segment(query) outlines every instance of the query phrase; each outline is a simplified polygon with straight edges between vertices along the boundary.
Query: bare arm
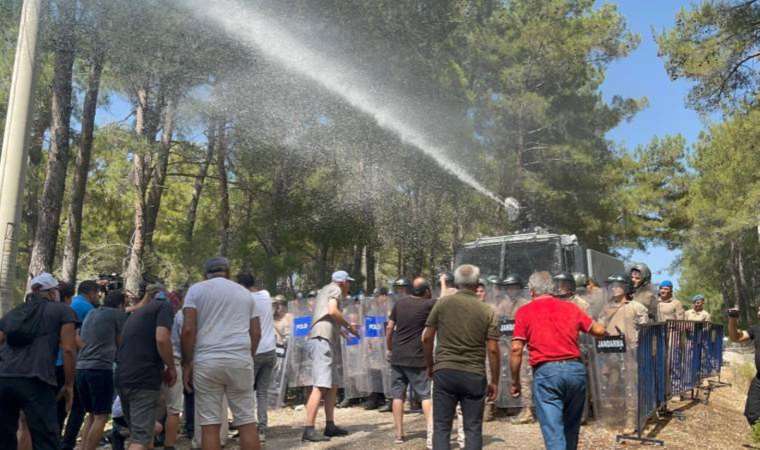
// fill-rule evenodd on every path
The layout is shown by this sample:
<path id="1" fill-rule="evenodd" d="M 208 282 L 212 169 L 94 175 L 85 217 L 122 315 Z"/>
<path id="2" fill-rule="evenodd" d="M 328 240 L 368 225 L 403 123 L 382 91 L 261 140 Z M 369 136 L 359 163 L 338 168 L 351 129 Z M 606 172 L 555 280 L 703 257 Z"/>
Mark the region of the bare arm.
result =
<path id="1" fill-rule="evenodd" d="M 191 365 L 194 357 L 194 352 L 197 336 L 197 310 L 193 308 L 185 308 L 183 311 L 183 322 L 181 334 L 181 350 L 183 367 Z"/>
<path id="2" fill-rule="evenodd" d="M 676 319 L 679 320 L 684 320 L 685 312 L 682 304 L 679 302 L 676 306 Z"/>
<path id="3" fill-rule="evenodd" d="M 422 341 L 425 360 L 428 373 L 429 376 L 432 376 L 434 361 L 433 355 L 435 335 L 437 330 L 433 327 L 425 327 L 422 337 Z"/>
<path id="4" fill-rule="evenodd" d="M 501 363 L 501 354 L 499 346 L 499 340 L 491 339 L 487 339 L 487 350 L 489 362 L 489 366 L 491 374 L 491 384 L 499 386 L 500 373 Z"/>
<path id="5" fill-rule="evenodd" d="M 165 366 L 170 368 L 174 367 L 174 361 L 171 340 L 171 329 L 161 326 L 157 326 L 155 336 L 158 351 Z"/>
<path id="6" fill-rule="evenodd" d="M 514 397 L 520 394 L 520 372 L 522 361 L 524 345 L 525 345 L 524 341 L 513 339 L 510 356 L 510 368 L 512 376 L 512 393 Z"/>
<path id="7" fill-rule="evenodd" d="M 77 348 L 76 339 L 78 338 L 74 323 L 67 323 L 62 326 L 60 332 L 60 346 L 62 354 L 64 373 L 64 387 L 73 387 L 75 376 L 75 368 Z"/>
<path id="8" fill-rule="evenodd" d="M 749 341 L 750 339 L 749 333 L 746 331 L 738 329 L 738 319 L 735 317 L 729 317 L 729 323 L 728 321 L 729 329 L 729 337 L 732 341 L 740 343 Z"/>
<path id="9" fill-rule="evenodd" d="M 389 320 L 386 329 L 386 341 L 387 351 L 392 351 L 393 343 L 392 334 L 393 336 L 393 331 L 395 327 L 395 323 L 393 320 Z"/>
<path id="10" fill-rule="evenodd" d="M 261 335 L 261 330 L 260 321 L 258 317 L 250 318 L 250 325 L 249 332 L 251 343 L 251 354 L 253 358 L 257 352 L 258 345 L 260 341 Z"/>

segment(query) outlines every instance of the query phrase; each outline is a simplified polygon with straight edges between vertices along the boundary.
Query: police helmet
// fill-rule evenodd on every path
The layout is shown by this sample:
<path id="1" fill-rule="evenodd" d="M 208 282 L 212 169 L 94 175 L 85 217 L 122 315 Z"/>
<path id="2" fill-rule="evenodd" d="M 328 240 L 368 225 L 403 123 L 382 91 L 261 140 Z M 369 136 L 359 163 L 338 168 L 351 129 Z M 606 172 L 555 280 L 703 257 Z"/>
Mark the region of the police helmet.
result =
<path id="1" fill-rule="evenodd" d="M 576 288 L 582 288 L 586 287 L 588 283 L 588 279 L 586 275 L 580 272 L 576 272 L 572 274 L 575 281 Z"/>
<path id="2" fill-rule="evenodd" d="M 399 277 L 399 278 L 395 280 L 393 284 L 394 288 L 409 288 L 413 285 L 409 279 L 403 277 Z"/>
<path id="3" fill-rule="evenodd" d="M 522 280 L 519 275 L 512 273 L 514 274 L 510 274 L 502 281 L 502 285 L 507 286 L 513 286 L 517 285 L 521 288 L 523 287 L 523 283 Z"/>
<path id="4" fill-rule="evenodd" d="M 630 272 L 634 271 L 638 271 L 641 275 L 641 279 L 642 279 L 640 287 L 647 285 L 651 280 L 651 272 L 649 268 L 646 264 L 642 263 L 636 263 L 631 267 Z"/>
<path id="5" fill-rule="evenodd" d="M 553 278 L 556 294 L 560 296 L 560 286 L 564 285 L 568 288 L 568 292 L 563 295 L 567 296 L 572 295 L 576 289 L 576 284 L 575 279 L 571 273 L 567 272 L 560 272 L 555 274 Z"/>

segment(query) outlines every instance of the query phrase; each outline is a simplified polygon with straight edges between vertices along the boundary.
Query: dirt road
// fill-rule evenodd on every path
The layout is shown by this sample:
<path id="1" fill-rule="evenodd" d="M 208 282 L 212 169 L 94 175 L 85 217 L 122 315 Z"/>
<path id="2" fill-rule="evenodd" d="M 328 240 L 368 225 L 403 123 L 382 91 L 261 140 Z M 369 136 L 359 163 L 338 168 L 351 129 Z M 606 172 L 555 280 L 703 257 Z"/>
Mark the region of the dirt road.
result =
<path id="1" fill-rule="evenodd" d="M 707 405 L 701 402 L 671 402 L 669 408 L 683 414 L 683 421 L 673 417 L 664 418 L 649 425 L 646 430 L 646 435 L 665 441 L 665 449 L 741 449 L 750 444 L 749 428 L 742 414 L 746 392 L 746 381 L 733 377 L 733 371 L 727 371 L 726 378 L 735 384 L 730 387 L 723 387 L 713 391 Z M 425 429 L 422 414 L 406 414 L 407 442 L 402 445 L 394 445 L 393 434 L 393 423 L 391 414 L 357 408 L 340 409 L 336 411 L 336 422 L 352 433 L 346 438 L 335 438 L 329 442 L 317 445 L 303 445 L 300 441 L 304 411 L 287 408 L 271 413 L 269 433 L 265 448 L 278 450 L 295 448 L 316 449 L 360 449 L 365 450 L 377 448 L 400 449 L 425 449 Z M 484 446 L 488 449 L 518 449 L 522 450 L 543 449 L 543 444 L 538 424 L 512 425 L 504 417 L 484 425 Z M 590 423 L 583 427 L 579 449 L 643 448 L 639 443 L 616 444 L 615 432 Z M 230 450 L 237 448 L 236 440 L 231 440 L 227 446 Z M 319 428 L 325 422 L 321 413 L 318 420 Z M 184 441 L 180 448 L 189 449 L 188 441 Z"/>

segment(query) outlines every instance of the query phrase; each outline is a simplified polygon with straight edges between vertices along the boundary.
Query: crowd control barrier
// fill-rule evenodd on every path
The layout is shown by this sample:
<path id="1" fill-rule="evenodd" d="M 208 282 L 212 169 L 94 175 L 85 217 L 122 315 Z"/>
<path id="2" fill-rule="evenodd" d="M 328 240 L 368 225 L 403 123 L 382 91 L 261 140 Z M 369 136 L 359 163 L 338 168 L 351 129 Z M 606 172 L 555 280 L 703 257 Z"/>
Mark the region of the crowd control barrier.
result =
<path id="1" fill-rule="evenodd" d="M 666 402 L 666 381 L 667 345 L 668 329 L 666 324 L 649 324 L 641 327 L 639 331 L 639 341 L 637 351 L 637 362 L 638 372 L 636 429 L 633 434 L 617 436 L 617 441 L 630 440 L 652 443 L 658 445 L 664 445 L 663 441 L 644 437 L 643 432 L 647 422 Z"/>

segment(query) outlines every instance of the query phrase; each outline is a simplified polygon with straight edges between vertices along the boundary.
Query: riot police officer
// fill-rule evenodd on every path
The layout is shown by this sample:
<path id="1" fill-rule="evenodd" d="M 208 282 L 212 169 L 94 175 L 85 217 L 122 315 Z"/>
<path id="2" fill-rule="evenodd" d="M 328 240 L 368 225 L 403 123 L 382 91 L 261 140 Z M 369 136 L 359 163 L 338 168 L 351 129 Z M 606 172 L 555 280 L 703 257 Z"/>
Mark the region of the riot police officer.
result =
<path id="1" fill-rule="evenodd" d="M 574 276 L 568 272 L 559 272 L 553 277 L 555 293 L 555 297 L 572 302 L 582 310 L 588 314 L 589 303 L 576 293 L 576 281 Z"/>
<path id="2" fill-rule="evenodd" d="M 658 299 L 651 285 L 651 272 L 647 265 L 643 263 L 636 263 L 631 267 L 629 275 L 633 290 L 632 295 L 634 300 L 647 308 L 648 313 L 650 320 L 655 320 L 657 315 L 657 309 Z"/>

